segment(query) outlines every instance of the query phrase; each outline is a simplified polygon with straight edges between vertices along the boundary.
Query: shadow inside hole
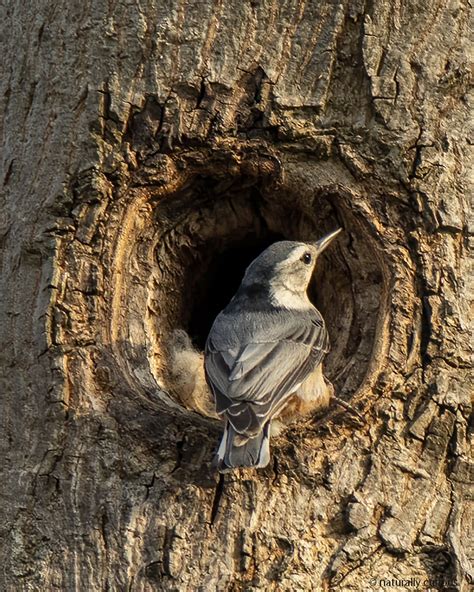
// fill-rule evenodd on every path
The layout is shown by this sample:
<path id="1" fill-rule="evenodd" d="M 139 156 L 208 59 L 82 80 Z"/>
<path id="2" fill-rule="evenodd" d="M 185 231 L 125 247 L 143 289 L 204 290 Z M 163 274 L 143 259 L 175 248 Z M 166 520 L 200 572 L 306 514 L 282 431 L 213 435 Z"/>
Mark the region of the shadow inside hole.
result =
<path id="1" fill-rule="evenodd" d="M 203 350 L 208 335 L 215 318 L 227 305 L 239 287 L 247 267 L 262 251 L 275 242 L 286 239 L 283 235 L 267 231 L 263 236 L 249 235 L 243 240 L 226 245 L 225 250 L 215 251 L 208 260 L 205 271 L 194 266 L 189 269 L 189 273 L 194 276 L 199 275 L 199 281 L 195 282 L 193 290 L 194 294 L 187 327 L 184 327 L 197 347 Z"/>
<path id="2" fill-rule="evenodd" d="M 309 298 L 323 316 L 329 334 L 330 350 L 324 361 L 325 373 L 332 381 L 338 382 L 338 378 L 350 359 L 352 351 L 357 350 L 357 342 L 361 340 L 357 323 L 354 323 L 354 312 L 357 305 L 354 296 L 352 286 L 353 279 L 350 268 L 346 264 L 342 248 L 337 244 L 333 244 L 328 249 L 318 260 L 308 291 Z"/>

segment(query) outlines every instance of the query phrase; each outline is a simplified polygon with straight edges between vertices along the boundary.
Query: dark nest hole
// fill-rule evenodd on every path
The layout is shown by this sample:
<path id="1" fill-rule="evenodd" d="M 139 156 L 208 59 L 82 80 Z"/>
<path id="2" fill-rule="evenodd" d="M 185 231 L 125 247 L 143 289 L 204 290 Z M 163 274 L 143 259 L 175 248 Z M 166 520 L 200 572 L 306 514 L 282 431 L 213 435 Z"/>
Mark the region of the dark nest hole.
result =
<path id="1" fill-rule="evenodd" d="M 166 231 L 157 240 L 155 256 L 161 272 L 156 299 L 159 316 L 158 341 L 163 343 L 175 329 L 185 329 L 197 349 L 202 350 L 214 318 L 228 303 L 238 287 L 248 264 L 269 245 L 278 240 L 315 240 L 341 225 L 344 231 L 319 259 L 308 295 L 324 316 L 331 339 L 331 351 L 326 358 L 325 373 L 333 381 L 340 396 L 350 397 L 363 381 L 369 365 L 376 332 L 382 292 L 382 273 L 373 251 L 373 244 L 367 242 L 359 226 L 351 224 L 351 215 L 337 195 L 315 191 L 314 203 L 309 203 L 287 188 L 270 195 L 262 188 L 247 184 L 241 178 L 219 195 L 212 180 L 198 179 L 180 193 L 166 199 L 156 210 L 157 222 Z"/>

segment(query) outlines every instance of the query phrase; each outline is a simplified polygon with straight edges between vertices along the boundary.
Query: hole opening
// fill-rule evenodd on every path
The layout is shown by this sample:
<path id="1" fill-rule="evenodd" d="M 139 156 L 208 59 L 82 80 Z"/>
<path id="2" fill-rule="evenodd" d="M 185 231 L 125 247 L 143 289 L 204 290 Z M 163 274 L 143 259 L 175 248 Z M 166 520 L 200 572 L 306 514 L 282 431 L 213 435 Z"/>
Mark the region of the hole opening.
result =
<path id="1" fill-rule="evenodd" d="M 233 183 L 226 183 L 222 194 L 215 190 L 223 184 L 201 177 L 194 187 L 190 182 L 184 191 L 170 197 L 165 209 L 170 226 L 165 237 L 156 240 L 155 259 L 162 272 L 157 280 L 156 308 L 159 317 L 156 324 L 156 339 L 159 351 L 166 351 L 167 338 L 177 329 L 184 329 L 198 351 L 202 351 L 214 318 L 228 303 L 238 287 L 248 264 L 269 245 L 278 240 L 315 240 L 342 224 L 344 231 L 318 259 L 308 294 L 325 319 L 331 342 L 331 350 L 325 361 L 325 373 L 334 384 L 339 396 L 350 397 L 361 383 L 367 370 L 375 335 L 382 290 L 382 272 L 373 253 L 373 246 L 367 242 L 356 226 L 352 227 L 350 212 L 344 209 L 344 202 L 336 192 L 315 192 L 312 203 L 293 188 L 283 187 L 276 194 L 244 177 Z M 173 201 L 177 206 L 174 219 L 171 213 Z M 162 212 L 159 207 L 156 216 L 163 222 Z"/>

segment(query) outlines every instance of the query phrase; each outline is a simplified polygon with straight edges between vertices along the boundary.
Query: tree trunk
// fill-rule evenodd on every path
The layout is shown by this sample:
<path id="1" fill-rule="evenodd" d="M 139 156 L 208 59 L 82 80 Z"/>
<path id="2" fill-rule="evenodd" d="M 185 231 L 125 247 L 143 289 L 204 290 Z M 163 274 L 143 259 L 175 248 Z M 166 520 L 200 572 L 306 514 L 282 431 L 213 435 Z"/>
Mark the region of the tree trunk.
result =
<path id="1" fill-rule="evenodd" d="M 382 590 L 392 587 L 466 591 L 474 578 L 472 470 L 468 450 L 472 340 L 469 245 L 473 217 L 468 205 L 469 137 L 468 2 L 440 0 L 415 2 L 196 1 L 92 3 L 23 3 L 7 0 L 2 24 L 1 105 L 0 331 L 2 476 L 0 584 L 1 590 L 180 590 Z M 215 475 L 210 464 L 223 427 L 214 415 L 201 368 L 203 344 L 213 318 L 231 297 L 248 262 L 267 245 L 280 238 L 315 239 L 340 225 L 345 231 L 321 261 L 310 293 L 326 319 L 333 346 L 325 368 L 337 391 L 359 414 L 335 404 L 327 411 L 293 424 L 272 441 L 272 462 L 268 469 Z"/>

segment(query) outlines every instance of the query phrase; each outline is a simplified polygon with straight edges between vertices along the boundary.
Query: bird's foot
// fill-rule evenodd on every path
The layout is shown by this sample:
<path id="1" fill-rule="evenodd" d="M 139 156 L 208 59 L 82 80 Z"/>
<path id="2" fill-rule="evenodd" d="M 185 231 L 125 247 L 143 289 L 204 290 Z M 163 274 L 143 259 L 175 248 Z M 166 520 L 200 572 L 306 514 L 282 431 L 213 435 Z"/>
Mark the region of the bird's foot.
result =
<path id="1" fill-rule="evenodd" d="M 367 422 L 365 418 L 349 403 L 346 401 L 336 396 L 333 396 L 334 401 L 339 405 L 345 409 L 351 412 L 360 421 L 365 425 Z"/>

